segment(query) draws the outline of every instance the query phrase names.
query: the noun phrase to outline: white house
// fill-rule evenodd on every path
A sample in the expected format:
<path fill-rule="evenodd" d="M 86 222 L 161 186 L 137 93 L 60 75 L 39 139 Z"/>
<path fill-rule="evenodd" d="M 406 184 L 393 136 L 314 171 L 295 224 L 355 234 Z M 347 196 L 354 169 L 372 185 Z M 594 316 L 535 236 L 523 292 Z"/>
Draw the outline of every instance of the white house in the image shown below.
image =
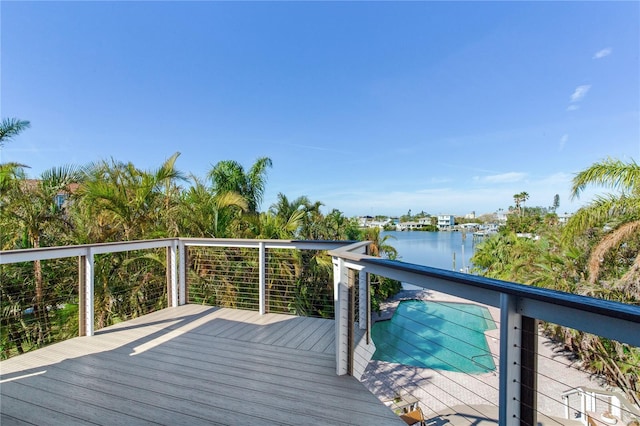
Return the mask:
<path fill-rule="evenodd" d="M 450 230 L 454 227 L 455 223 L 455 219 L 453 215 L 438 215 L 438 222 L 437 222 L 439 230 Z"/>

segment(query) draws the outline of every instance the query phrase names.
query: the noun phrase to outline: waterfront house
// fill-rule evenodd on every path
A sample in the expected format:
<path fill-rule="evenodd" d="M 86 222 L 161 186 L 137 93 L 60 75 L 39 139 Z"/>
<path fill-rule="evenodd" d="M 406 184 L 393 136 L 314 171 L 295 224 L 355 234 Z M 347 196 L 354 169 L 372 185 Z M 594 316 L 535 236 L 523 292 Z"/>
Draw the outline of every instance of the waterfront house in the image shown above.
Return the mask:
<path fill-rule="evenodd" d="M 454 215 L 440 214 L 439 216 L 438 214 L 437 225 L 439 229 L 439 230 L 444 231 L 452 230 L 455 225 L 455 219 Z"/>

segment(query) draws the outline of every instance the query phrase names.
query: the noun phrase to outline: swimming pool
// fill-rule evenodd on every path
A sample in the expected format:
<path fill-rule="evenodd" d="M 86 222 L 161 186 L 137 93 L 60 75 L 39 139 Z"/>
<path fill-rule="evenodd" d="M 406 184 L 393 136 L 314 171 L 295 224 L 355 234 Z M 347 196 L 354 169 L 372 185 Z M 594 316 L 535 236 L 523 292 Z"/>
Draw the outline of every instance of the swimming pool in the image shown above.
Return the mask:
<path fill-rule="evenodd" d="M 372 328 L 372 338 L 377 348 L 372 359 L 413 366 L 474 374 L 494 371 L 496 367 L 487 344 L 484 332 L 497 328 L 489 312 L 485 307 L 471 304 L 411 300 L 400 302 L 391 320 L 376 322 Z"/>

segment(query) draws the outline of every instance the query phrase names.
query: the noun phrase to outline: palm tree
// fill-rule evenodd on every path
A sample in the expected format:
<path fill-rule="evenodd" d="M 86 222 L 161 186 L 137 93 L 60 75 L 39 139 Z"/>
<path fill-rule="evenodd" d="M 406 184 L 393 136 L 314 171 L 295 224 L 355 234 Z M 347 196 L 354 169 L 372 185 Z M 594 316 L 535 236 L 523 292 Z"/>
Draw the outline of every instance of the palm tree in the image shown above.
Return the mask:
<path fill-rule="evenodd" d="M 516 193 L 518 194 L 514 194 L 513 197 L 515 205 L 515 209 L 517 210 L 519 215 L 520 215 L 521 209 L 521 193 Z"/>
<path fill-rule="evenodd" d="M 25 120 L 21 120 L 16 118 L 4 118 L 0 124 L 0 147 L 4 146 L 5 143 L 10 141 L 16 136 L 24 130 L 30 127 L 30 122 Z"/>
<path fill-rule="evenodd" d="M 30 180 L 22 179 L 3 196 L 7 201 L 5 206 L 3 199 L 2 220 L 2 232 L 5 236 L 4 244 L 12 248 L 37 248 L 48 245 L 61 233 L 58 224 L 68 228 L 68 222 L 60 205 L 56 203 L 56 198 L 60 193 L 70 194 L 70 184 L 78 182 L 80 174 L 77 168 L 73 166 L 64 166 L 44 171 L 38 180 Z M 35 287 L 34 316 L 45 319 L 38 326 L 38 344 L 43 343 L 47 325 L 47 320 L 45 311 L 43 271 L 41 261 L 36 259 L 33 270 Z"/>
<path fill-rule="evenodd" d="M 270 158 L 266 157 L 262 157 L 257 159 L 253 166 L 246 173 L 242 166 L 238 162 L 231 160 L 226 160 L 218 162 L 209 172 L 209 177 L 212 181 L 216 193 L 231 192 L 235 192 L 246 198 L 249 213 L 256 213 L 262 201 L 265 189 L 266 181 L 266 169 L 273 166 Z"/>
<path fill-rule="evenodd" d="M 522 211 L 523 205 L 529 198 L 529 194 L 526 192 L 522 192 L 513 195 L 514 201 L 519 215 L 522 215 Z"/>
<path fill-rule="evenodd" d="M 601 274 L 606 256 L 626 243 L 636 245 L 640 236 L 640 165 L 631 159 L 628 163 L 612 159 L 607 159 L 597 163 L 577 174 L 573 180 L 572 197 L 577 198 L 587 186 L 597 185 L 617 190 L 619 194 L 608 194 L 598 197 L 588 205 L 580 209 L 576 214 L 572 216 L 564 229 L 563 236 L 566 241 L 585 235 L 590 230 L 604 233 L 592 248 L 588 264 L 589 282 L 594 285 Z M 637 252 L 635 260 L 630 263 L 627 272 L 621 277 L 621 282 L 631 285 L 638 282 L 634 279 L 640 269 L 640 253 Z"/>
<path fill-rule="evenodd" d="M 84 183 L 80 186 L 78 193 L 87 210 L 92 212 L 93 216 L 108 227 L 112 236 L 126 240 L 164 236 L 169 233 L 166 218 L 171 216 L 177 206 L 177 197 L 172 199 L 171 190 L 177 191 L 176 182 L 184 179 L 182 173 L 175 168 L 175 161 L 180 154 L 176 153 L 170 157 L 156 170 L 146 171 L 139 170 L 131 163 L 124 163 L 113 160 L 91 164 L 86 167 Z M 118 231 L 123 235 L 117 236 Z"/>
<path fill-rule="evenodd" d="M 178 214 L 179 218 L 179 227 L 181 236 L 213 238 L 231 237 L 233 221 L 236 216 L 235 211 L 246 211 L 247 204 L 244 198 L 235 192 L 227 192 L 220 194 L 216 194 L 197 177 L 192 176 L 192 185 L 182 195 Z"/>
<path fill-rule="evenodd" d="M 371 228 L 367 228 L 363 232 L 363 239 L 370 241 L 369 250 L 370 255 L 378 257 L 384 257 L 393 260 L 397 258 L 398 254 L 397 249 L 387 242 L 391 239 L 395 239 L 395 237 L 389 234 L 388 234 L 381 238 L 380 232 L 380 228 L 376 227 Z"/>
<path fill-rule="evenodd" d="M 22 180 L 26 179 L 23 168 L 27 166 L 14 162 L 10 162 L 8 163 L 0 163 L 0 194 L 4 194 L 13 186 Z"/>
<path fill-rule="evenodd" d="M 179 191 L 178 182 L 185 178 L 174 166 L 180 153 L 175 153 L 155 169 L 146 171 L 138 169 L 133 164 L 112 160 L 95 163 L 85 166 L 83 180 L 77 192 L 77 197 L 72 206 L 76 238 L 84 243 L 154 238 L 177 235 L 179 219 Z M 95 298 L 97 327 L 108 325 L 114 318 L 124 318 L 150 309 L 166 295 L 166 286 L 162 285 L 161 274 L 160 253 L 152 252 L 143 253 L 127 252 L 103 255 L 96 258 Z"/>
<path fill-rule="evenodd" d="M 624 162 L 609 158 L 593 165 L 577 174 L 573 180 L 572 197 L 577 198 L 589 185 L 597 185 L 618 191 L 596 197 L 594 201 L 579 210 L 570 219 L 563 231 L 563 239 L 566 244 L 586 249 L 588 256 L 586 267 L 589 280 L 580 282 L 577 291 L 583 294 L 617 300 L 628 303 L 637 303 L 640 299 L 640 166 L 634 161 Z M 620 343 L 581 333 L 576 333 L 567 340 L 572 349 L 578 353 L 588 367 L 597 373 L 605 374 L 609 381 L 623 390 L 632 401 L 640 404 L 640 375 L 635 367 L 640 357 L 640 350 Z"/>
<path fill-rule="evenodd" d="M 529 198 L 529 194 L 526 192 L 524 191 L 520 193 L 520 197 L 522 204 L 523 209 L 524 209 L 524 205 Z"/>
<path fill-rule="evenodd" d="M 560 204 L 560 198 L 559 194 L 555 194 L 553 201 L 552 209 L 554 213 L 556 212 Z"/>

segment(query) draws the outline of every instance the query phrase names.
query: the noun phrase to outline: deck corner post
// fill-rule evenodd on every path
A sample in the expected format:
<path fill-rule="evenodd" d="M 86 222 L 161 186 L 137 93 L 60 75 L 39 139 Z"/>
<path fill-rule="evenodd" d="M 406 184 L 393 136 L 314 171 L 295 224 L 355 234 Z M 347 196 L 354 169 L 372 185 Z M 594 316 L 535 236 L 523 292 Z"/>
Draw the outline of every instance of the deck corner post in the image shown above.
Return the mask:
<path fill-rule="evenodd" d="M 186 260 L 187 252 L 186 254 L 187 247 L 184 242 L 180 239 L 178 242 L 178 299 L 178 305 L 185 305 L 187 300 L 186 289 L 186 278 L 187 274 L 186 267 Z"/>
<path fill-rule="evenodd" d="M 265 241 L 261 241 L 259 244 L 259 284 L 259 311 L 260 315 L 264 315 L 266 311 L 266 252 Z"/>
<path fill-rule="evenodd" d="M 337 375 L 344 375 L 348 374 L 349 346 L 348 336 L 349 332 L 349 306 L 348 270 L 343 259 L 335 257 L 333 258 L 334 274 L 334 306 L 335 328 L 336 360 L 336 371 Z"/>
<path fill-rule="evenodd" d="M 520 374 L 521 330 L 522 318 L 517 311 L 517 297 L 502 292 L 500 296 L 500 344 L 499 367 L 499 422 L 500 426 L 515 425 L 520 425 L 521 420 L 520 405 Z"/>
<path fill-rule="evenodd" d="M 369 319 L 368 321 L 369 310 L 369 306 L 368 297 L 369 291 L 368 284 L 369 286 L 368 274 L 363 267 L 363 269 L 359 271 L 358 278 L 358 293 L 359 309 L 358 316 L 359 328 L 362 330 L 368 329 Z"/>
<path fill-rule="evenodd" d="M 78 330 L 78 336 L 86 336 L 86 308 L 85 310 L 86 302 L 86 270 L 85 266 L 86 262 L 86 256 L 79 256 L 78 259 L 78 313 L 79 317 Z"/>
<path fill-rule="evenodd" d="M 521 393 L 520 411 L 522 423 L 537 425 L 537 403 L 538 349 L 538 321 L 534 318 L 522 316 L 522 323 L 521 344 L 522 348 L 521 355 L 521 384 L 520 395 Z"/>
<path fill-rule="evenodd" d="M 170 245 L 167 249 L 167 269 L 169 293 L 169 307 L 178 307 L 178 275 L 177 254 L 177 240 L 172 240 Z"/>
<path fill-rule="evenodd" d="M 85 322 L 84 326 L 85 336 L 94 336 L 94 322 L 95 318 L 94 309 L 95 305 L 94 298 L 94 281 L 95 277 L 94 262 L 94 255 L 92 247 L 88 247 L 84 259 L 84 285 L 85 283 L 84 297 L 85 303 L 82 309 L 84 309 L 84 316 Z"/>

